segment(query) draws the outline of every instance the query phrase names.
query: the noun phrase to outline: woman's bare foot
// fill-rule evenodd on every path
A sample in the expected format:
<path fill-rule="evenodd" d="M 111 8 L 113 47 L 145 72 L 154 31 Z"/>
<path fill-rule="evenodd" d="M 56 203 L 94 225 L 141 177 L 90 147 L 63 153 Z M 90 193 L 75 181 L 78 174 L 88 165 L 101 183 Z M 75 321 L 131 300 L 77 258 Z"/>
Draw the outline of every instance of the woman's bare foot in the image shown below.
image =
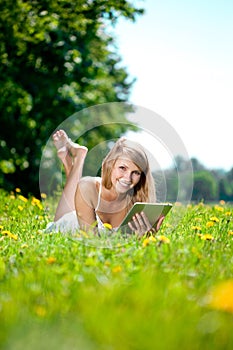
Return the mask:
<path fill-rule="evenodd" d="M 63 130 L 60 130 L 56 131 L 53 135 L 53 141 L 55 146 L 58 151 L 63 148 L 66 147 L 68 141 L 68 137 L 65 131 Z"/>
<path fill-rule="evenodd" d="M 70 172 L 73 165 L 73 162 L 79 159 L 81 161 L 85 159 L 88 150 L 87 147 L 79 145 L 80 144 L 75 143 L 69 138 L 64 130 L 59 130 L 54 133 L 53 137 L 53 141 L 56 148 L 58 157 L 60 158 L 64 166 L 67 177 L 68 176 Z"/>
<path fill-rule="evenodd" d="M 84 146 L 78 145 L 80 144 L 75 143 L 70 139 L 68 139 L 67 146 L 68 149 L 70 153 L 73 158 L 74 159 L 78 157 L 79 158 L 85 158 L 86 155 L 88 151 L 88 148 Z"/>
<path fill-rule="evenodd" d="M 68 137 L 65 131 L 63 130 L 57 130 L 53 135 L 53 141 L 56 148 L 58 157 L 62 162 L 63 163 L 66 175 L 67 176 L 68 176 L 72 167 L 72 158 L 69 152 L 67 145 L 68 141 Z"/>

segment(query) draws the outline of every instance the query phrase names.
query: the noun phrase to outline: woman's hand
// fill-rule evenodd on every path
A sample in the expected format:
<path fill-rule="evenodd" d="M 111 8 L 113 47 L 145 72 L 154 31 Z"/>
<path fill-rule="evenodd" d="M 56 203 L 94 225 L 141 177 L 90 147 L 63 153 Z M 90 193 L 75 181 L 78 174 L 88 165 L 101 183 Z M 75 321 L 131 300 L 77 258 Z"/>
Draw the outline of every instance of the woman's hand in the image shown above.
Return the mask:
<path fill-rule="evenodd" d="M 138 213 L 133 216 L 133 220 L 128 223 L 128 225 L 132 231 L 136 233 L 139 237 L 141 237 L 146 233 L 153 233 L 157 232 L 162 224 L 164 217 L 163 215 L 160 216 L 156 225 L 156 228 L 153 228 L 147 217 L 144 213 L 145 212 L 140 212 L 142 213 Z"/>

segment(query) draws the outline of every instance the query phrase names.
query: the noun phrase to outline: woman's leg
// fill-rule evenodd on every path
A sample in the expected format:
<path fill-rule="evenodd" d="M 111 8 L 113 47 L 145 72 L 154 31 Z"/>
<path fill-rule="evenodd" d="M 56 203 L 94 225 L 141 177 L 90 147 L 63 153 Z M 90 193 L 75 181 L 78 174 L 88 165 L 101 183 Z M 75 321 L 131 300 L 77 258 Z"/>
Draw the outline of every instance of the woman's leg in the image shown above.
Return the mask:
<path fill-rule="evenodd" d="M 67 149 L 68 156 L 64 157 L 63 157 L 62 161 L 64 165 L 67 176 L 66 183 L 63 190 L 61 197 L 56 210 L 54 221 L 56 221 L 60 218 L 65 214 L 75 210 L 75 205 L 74 201 L 77 185 L 79 181 L 82 176 L 82 172 L 85 158 L 88 150 L 86 147 L 78 145 L 79 144 L 74 143 L 69 139 L 64 138 L 64 134 L 62 135 L 63 141 L 62 147 L 68 148 Z M 60 137 L 56 141 L 58 146 L 58 142 Z M 65 146 L 64 146 L 64 142 L 66 142 Z M 67 158 L 69 156 L 70 158 Z"/>
<path fill-rule="evenodd" d="M 67 144 L 69 141 L 69 139 L 67 135 L 64 130 L 58 130 L 53 136 L 53 141 L 55 146 L 57 150 L 57 154 L 63 164 L 66 176 L 66 179 L 69 175 L 70 171 L 72 167 L 73 161 L 68 149 Z"/>

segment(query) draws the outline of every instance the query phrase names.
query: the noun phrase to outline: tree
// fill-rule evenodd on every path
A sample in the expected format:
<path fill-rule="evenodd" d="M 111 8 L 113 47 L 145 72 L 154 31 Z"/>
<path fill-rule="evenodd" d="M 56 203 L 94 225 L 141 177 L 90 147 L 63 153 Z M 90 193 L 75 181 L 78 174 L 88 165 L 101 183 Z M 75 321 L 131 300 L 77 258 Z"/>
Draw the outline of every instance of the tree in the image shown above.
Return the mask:
<path fill-rule="evenodd" d="M 193 189 L 192 200 L 200 201 L 201 200 L 209 201 L 214 200 L 217 198 L 218 194 L 218 187 L 217 182 L 214 176 L 209 171 L 205 170 L 201 171 L 198 171 L 194 173 L 194 182 Z"/>
<path fill-rule="evenodd" d="M 118 17 L 125 17 L 135 22 L 137 16 L 143 13 L 142 9 L 135 7 L 126 0 L 75 0 L 0 0 L 0 108 L 1 118 L 0 141 L 0 186 L 10 189 L 20 185 L 25 191 L 38 192 L 38 171 L 42 147 L 56 127 L 65 119 L 74 113 L 87 107 L 114 101 L 122 102 L 127 101 L 133 81 L 129 79 L 126 69 L 121 65 L 121 59 L 118 55 L 114 37 L 111 31 L 112 26 L 116 24 Z M 98 128 L 95 133 L 85 136 L 84 143 L 92 147 L 97 134 L 104 138 L 105 129 Z M 118 137 L 126 130 L 126 126 L 122 124 L 108 131 L 110 137 Z M 112 115 L 110 119 L 113 123 L 116 116 Z M 127 121 L 123 115 L 122 120 Z"/>
<path fill-rule="evenodd" d="M 222 177 L 219 181 L 219 198 L 226 201 L 233 201 L 233 168 L 228 172 L 226 173 L 224 177 Z"/>

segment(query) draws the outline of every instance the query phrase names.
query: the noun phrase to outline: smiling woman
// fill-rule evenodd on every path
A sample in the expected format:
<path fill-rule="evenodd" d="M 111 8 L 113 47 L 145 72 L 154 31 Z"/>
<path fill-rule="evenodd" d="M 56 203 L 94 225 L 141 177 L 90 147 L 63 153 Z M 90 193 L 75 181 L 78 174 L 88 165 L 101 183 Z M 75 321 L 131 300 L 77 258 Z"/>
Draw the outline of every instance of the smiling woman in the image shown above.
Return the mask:
<path fill-rule="evenodd" d="M 82 177 L 82 171 L 87 152 L 87 148 L 79 145 L 70 140 L 64 130 L 59 130 L 53 136 L 54 145 L 57 149 L 57 154 L 64 166 L 67 179 L 64 189 L 57 207 L 54 222 L 47 228 L 53 230 L 65 232 L 74 231 L 80 228 L 88 231 L 91 229 L 95 232 L 103 230 L 107 224 L 116 230 L 129 210 L 135 202 L 155 202 L 155 189 L 154 182 L 147 156 L 142 146 L 136 142 L 130 141 L 125 138 L 121 138 L 117 141 L 103 161 L 101 177 L 92 177 L 88 176 Z M 128 224 L 131 230 L 140 236 L 151 230 L 152 226 L 148 219 L 142 212 L 135 215 L 130 223 Z M 163 220 L 160 220 L 157 229 L 158 229 Z"/>

